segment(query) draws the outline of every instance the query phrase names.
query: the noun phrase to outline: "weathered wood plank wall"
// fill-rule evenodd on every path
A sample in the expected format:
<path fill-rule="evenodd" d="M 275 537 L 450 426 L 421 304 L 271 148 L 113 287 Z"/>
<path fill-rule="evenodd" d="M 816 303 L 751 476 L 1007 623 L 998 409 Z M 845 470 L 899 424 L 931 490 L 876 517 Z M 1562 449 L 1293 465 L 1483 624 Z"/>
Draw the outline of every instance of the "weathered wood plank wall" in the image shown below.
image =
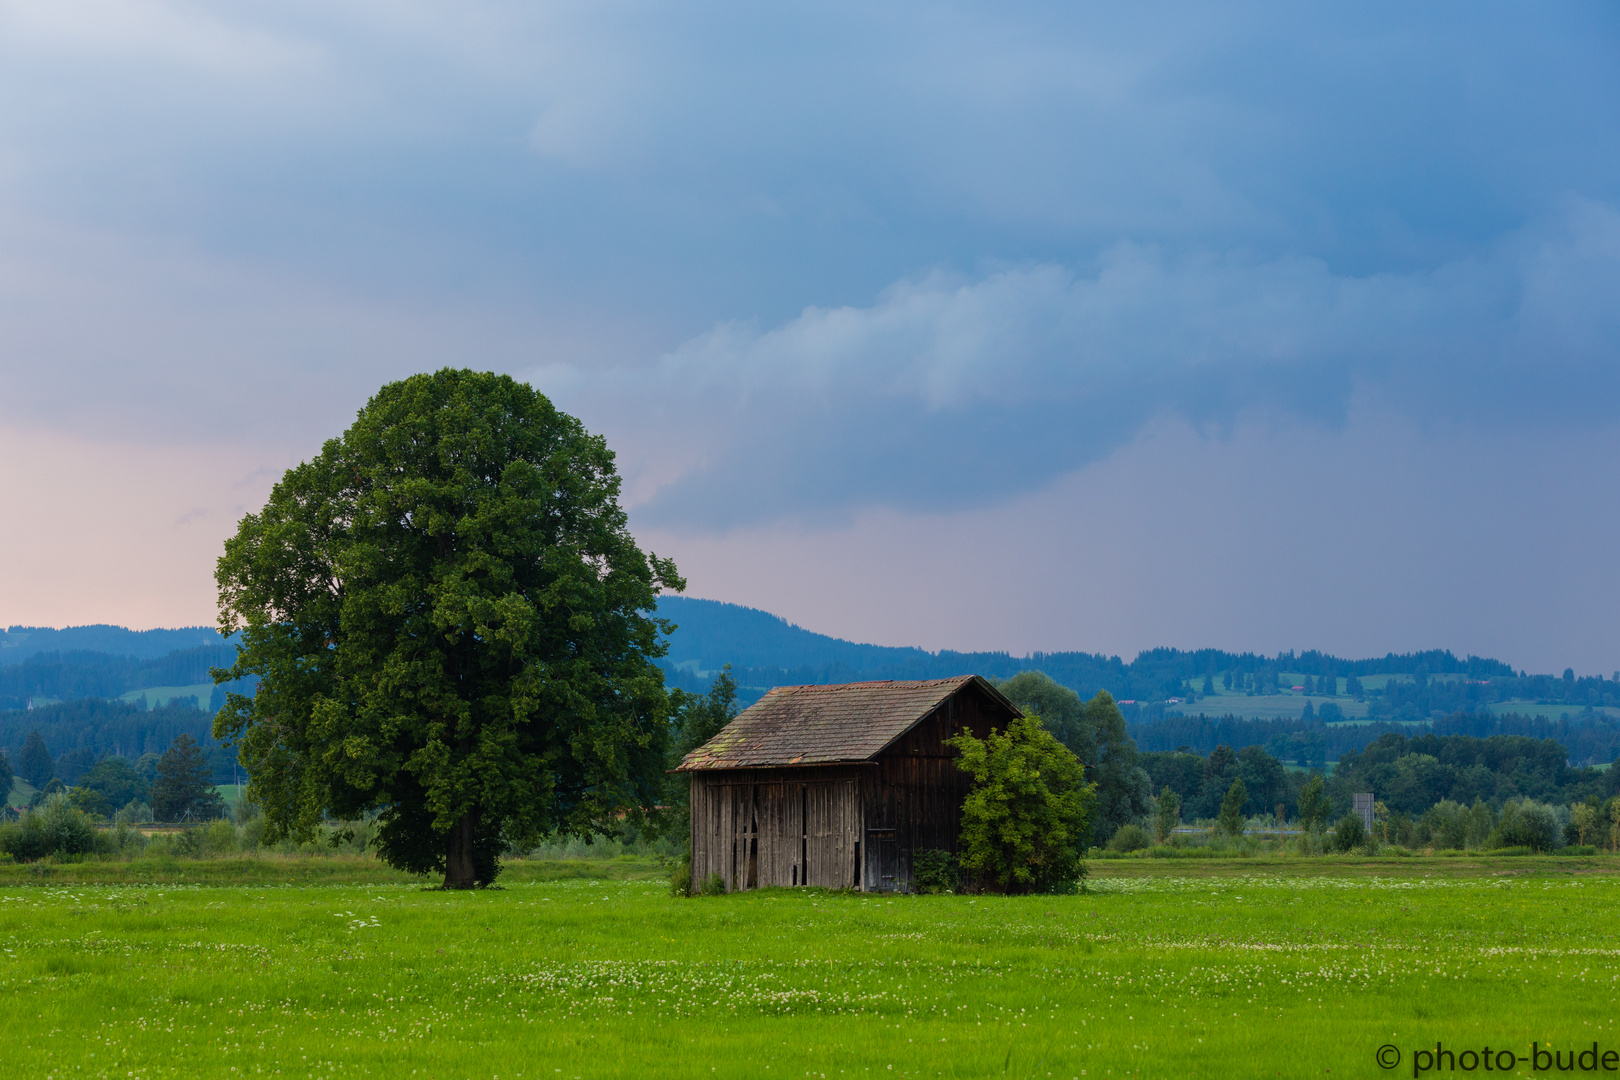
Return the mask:
<path fill-rule="evenodd" d="M 862 832 L 862 804 L 860 775 L 862 767 L 795 769 L 791 778 L 782 776 L 787 770 L 733 770 L 691 774 L 692 844 L 692 878 L 694 889 L 718 873 L 729 891 L 775 886 L 860 887 L 857 854 Z"/>

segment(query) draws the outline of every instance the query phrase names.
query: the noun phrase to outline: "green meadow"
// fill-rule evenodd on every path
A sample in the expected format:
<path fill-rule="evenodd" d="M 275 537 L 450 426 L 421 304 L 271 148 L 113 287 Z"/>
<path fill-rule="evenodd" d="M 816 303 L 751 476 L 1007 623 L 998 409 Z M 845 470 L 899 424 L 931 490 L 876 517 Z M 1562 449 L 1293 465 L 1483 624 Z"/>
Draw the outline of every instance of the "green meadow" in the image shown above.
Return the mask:
<path fill-rule="evenodd" d="M 651 862 L 634 859 L 514 863 L 496 890 L 437 892 L 364 858 L 275 858 L 0 867 L 0 1018 L 7 1075 L 33 1077 L 249 1076 L 494 1078 L 681 1077 L 1413 1076 L 1413 1050 L 1552 1052 L 1619 1049 L 1620 859 L 1596 858 L 1097 860 L 1086 892 L 1070 896 L 871 896 L 796 889 L 674 900 Z M 1374 1061 L 1386 1044 L 1402 1055 L 1390 1072 Z"/>

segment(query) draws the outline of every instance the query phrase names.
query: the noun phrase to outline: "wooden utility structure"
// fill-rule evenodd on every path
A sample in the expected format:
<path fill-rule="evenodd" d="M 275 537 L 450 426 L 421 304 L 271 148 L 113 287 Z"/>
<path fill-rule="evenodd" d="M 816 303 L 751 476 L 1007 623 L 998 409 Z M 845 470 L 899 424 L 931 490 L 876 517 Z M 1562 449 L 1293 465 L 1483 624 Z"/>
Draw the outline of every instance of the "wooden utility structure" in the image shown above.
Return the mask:
<path fill-rule="evenodd" d="M 694 888 L 718 873 L 730 891 L 770 886 L 817 886 L 875 891 L 909 888 L 913 852 L 928 850 L 958 851 L 961 807 L 972 779 L 958 769 L 946 739 L 968 730 L 981 739 L 1023 714 L 979 675 L 951 679 L 776 687 L 686 758 L 678 768 L 691 776 L 691 849 Z"/>

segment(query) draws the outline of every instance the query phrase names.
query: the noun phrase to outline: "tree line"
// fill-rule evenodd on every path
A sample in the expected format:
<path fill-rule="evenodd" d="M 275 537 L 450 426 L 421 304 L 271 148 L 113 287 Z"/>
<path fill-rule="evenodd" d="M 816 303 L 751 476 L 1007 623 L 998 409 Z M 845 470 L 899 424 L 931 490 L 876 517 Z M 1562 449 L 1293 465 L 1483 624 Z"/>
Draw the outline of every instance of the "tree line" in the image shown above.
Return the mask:
<path fill-rule="evenodd" d="M 216 646 L 222 643 L 217 629 L 203 626 L 135 631 L 119 626 L 99 624 L 60 628 L 32 627 L 15 625 L 0 631 L 0 665 L 15 663 L 39 652 L 68 652 L 83 651 L 146 659 L 158 658 L 173 652 L 203 646 Z"/>
<path fill-rule="evenodd" d="M 1563 746 L 1571 761 L 1589 765 L 1606 764 L 1620 757 L 1620 720 L 1594 713 L 1554 719 L 1517 714 L 1457 713 L 1416 724 L 1381 722 L 1343 724 L 1321 719 L 1320 711 L 1315 717 L 1270 720 L 1241 718 L 1231 714 L 1218 717 L 1176 715 L 1151 723 L 1129 724 L 1129 733 L 1142 750 L 1161 752 L 1179 748 L 1206 755 L 1217 746 L 1261 746 L 1282 762 L 1317 768 L 1362 749 L 1389 734 L 1468 735 L 1479 739 L 1497 735 L 1516 735 L 1538 740 L 1551 739 Z"/>
<path fill-rule="evenodd" d="M 0 711 L 0 750 L 16 765 L 32 733 L 37 733 L 50 758 L 44 781 L 55 778 L 72 787 L 85 772 L 104 759 L 115 756 L 134 761 L 146 755 L 161 755 L 182 733 L 196 742 L 204 755 L 214 783 L 231 783 L 239 774 L 234 752 L 211 736 L 209 715 L 182 701 L 145 710 L 137 704 L 91 698 L 28 710 Z"/>
<path fill-rule="evenodd" d="M 54 775 L 53 764 L 41 734 L 32 731 L 13 765 L 8 755 L 0 755 L 0 800 L 8 801 L 17 777 L 27 781 L 36 790 L 28 805 L 31 810 L 59 795 L 91 820 L 162 821 L 205 820 L 222 815 L 226 808 L 214 786 L 208 761 L 194 739 L 184 733 L 176 737 L 162 754 L 148 753 L 133 761 L 119 756 L 106 757 L 81 774 L 71 786 Z"/>

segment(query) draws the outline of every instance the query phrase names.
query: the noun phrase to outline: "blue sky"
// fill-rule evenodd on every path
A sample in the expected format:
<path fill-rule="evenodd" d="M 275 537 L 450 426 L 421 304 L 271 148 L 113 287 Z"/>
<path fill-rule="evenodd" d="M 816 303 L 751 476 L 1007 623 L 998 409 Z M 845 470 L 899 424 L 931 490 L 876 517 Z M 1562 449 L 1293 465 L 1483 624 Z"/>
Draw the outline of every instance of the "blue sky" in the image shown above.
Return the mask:
<path fill-rule="evenodd" d="M 0 622 L 209 622 L 212 560 L 237 517 L 390 378 L 454 363 L 529 378 L 618 449 L 637 535 L 682 563 L 695 594 L 753 604 L 841 636 L 938 648 L 1087 649 L 1124 653 L 1159 644 L 1371 653 L 1435 645 L 1587 673 L 1620 669 L 1613 540 L 1620 523 L 1620 19 L 1611 5 L 1365 5 L 1338 13 L 1293 5 L 761 5 L 45 2 L 0 1 L 0 495 L 30 526 L 4 541 Z"/>

